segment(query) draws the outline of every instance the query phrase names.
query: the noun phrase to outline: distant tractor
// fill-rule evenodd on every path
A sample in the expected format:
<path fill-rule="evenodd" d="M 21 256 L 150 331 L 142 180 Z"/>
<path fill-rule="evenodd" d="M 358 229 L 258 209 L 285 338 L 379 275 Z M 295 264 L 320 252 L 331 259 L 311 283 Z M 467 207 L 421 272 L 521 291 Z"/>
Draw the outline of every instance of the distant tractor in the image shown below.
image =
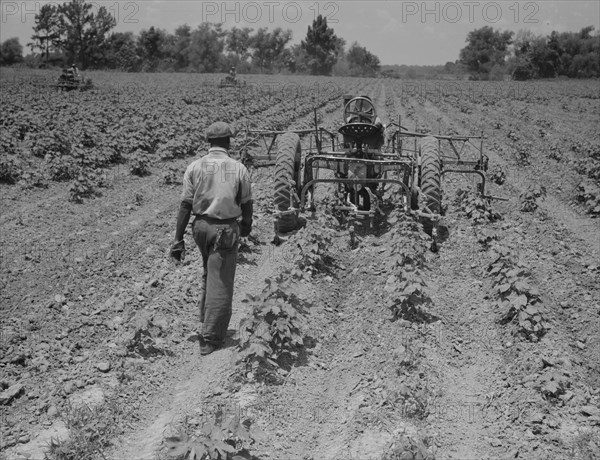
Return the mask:
<path fill-rule="evenodd" d="M 63 70 L 57 81 L 57 89 L 61 91 L 69 91 L 79 89 L 83 86 L 84 82 L 82 75 L 79 72 L 76 66 L 72 65 L 71 67 L 63 69 Z"/>
<path fill-rule="evenodd" d="M 247 82 L 238 80 L 236 76 L 236 68 L 232 65 L 228 74 L 225 78 L 220 81 L 219 86 L 220 88 L 229 87 L 236 87 L 245 86 Z"/>
<path fill-rule="evenodd" d="M 276 241 L 283 234 L 299 228 L 299 214 L 307 209 L 315 211 L 315 188 L 319 183 L 336 184 L 334 208 L 358 219 L 372 218 L 381 211 L 384 193 L 389 190 L 394 201 L 408 213 L 419 217 L 425 230 L 432 238 L 432 250 L 438 250 L 438 226 L 442 213 L 442 177 L 448 173 L 469 173 L 478 175 L 482 181 L 477 184 L 477 191 L 484 196 L 488 158 L 483 153 L 483 136 L 445 136 L 410 131 L 401 125 L 401 120 L 384 127 L 379 119 L 372 101 L 366 96 L 344 96 L 343 123 L 336 134 L 318 126 L 316 109 L 314 129 L 287 131 L 247 130 L 245 148 L 241 156 L 242 162 L 256 166 L 274 165 L 274 192 Z M 265 155 L 251 155 L 247 148 L 261 137 L 273 137 Z M 314 134 L 309 151 L 302 157 L 300 136 Z M 446 155 L 441 152 L 441 144 L 450 146 Z M 275 156 L 271 154 L 277 138 L 277 152 Z"/>

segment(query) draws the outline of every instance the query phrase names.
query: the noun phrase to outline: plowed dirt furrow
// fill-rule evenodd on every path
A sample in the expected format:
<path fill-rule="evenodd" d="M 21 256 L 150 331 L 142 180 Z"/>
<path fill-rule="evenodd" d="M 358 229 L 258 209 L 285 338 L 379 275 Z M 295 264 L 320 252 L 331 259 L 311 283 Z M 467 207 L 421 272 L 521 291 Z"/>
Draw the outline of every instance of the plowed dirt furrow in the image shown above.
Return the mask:
<path fill-rule="evenodd" d="M 178 368 L 174 381 L 177 385 L 176 390 L 166 393 L 159 392 L 150 407 L 153 407 L 139 424 L 137 430 L 123 438 L 123 443 L 113 451 L 114 458 L 131 458 L 140 459 L 153 458 L 165 434 L 186 416 L 202 417 L 202 410 L 207 420 L 214 416 L 214 407 L 210 405 L 211 397 L 215 391 L 220 395 L 233 369 L 235 355 L 231 347 L 218 351 L 207 357 L 200 357 L 195 353 L 186 352 L 185 361 Z M 274 279 L 288 262 L 288 255 L 285 248 L 277 248 L 269 244 L 273 234 L 272 219 L 263 211 L 271 209 L 273 189 L 272 176 L 262 170 L 257 170 L 254 176 L 258 181 L 254 190 L 256 205 L 254 234 L 259 235 L 262 245 L 256 255 L 245 255 L 237 271 L 233 313 L 230 328 L 235 331 L 241 318 L 248 313 L 242 301 L 248 294 L 257 294 L 263 286 L 263 279 Z M 242 407 L 254 403 L 255 394 L 245 391 L 241 396 L 237 394 L 229 396 L 230 407 Z M 326 123 L 339 106 L 339 101 L 335 100 L 325 105 L 320 111 Z M 297 126 L 313 120 L 310 114 L 302 119 L 295 120 L 293 124 Z M 189 279 L 189 274 L 175 289 L 184 290 Z"/>
<path fill-rule="evenodd" d="M 435 371 L 434 386 L 438 392 L 430 401 L 430 413 L 427 420 L 437 447 L 436 459 L 473 459 L 500 458 L 503 450 L 492 449 L 488 440 L 502 435 L 498 430 L 482 422 L 481 418 L 486 402 L 486 395 L 493 392 L 495 384 L 493 378 L 494 372 L 502 360 L 502 356 L 496 348 L 485 348 L 488 344 L 479 340 L 478 334 L 482 333 L 496 337 L 498 333 L 490 313 L 481 279 L 483 260 L 468 256 L 476 254 L 476 242 L 472 236 L 465 232 L 465 223 L 455 215 L 448 217 L 451 230 L 450 239 L 443 244 L 438 255 L 432 256 L 429 265 L 432 271 L 430 282 L 433 289 L 434 306 L 431 311 L 441 320 L 435 326 L 432 334 L 425 336 L 425 350 L 426 361 Z M 438 119 L 420 108 L 416 100 L 403 96 L 395 99 L 394 110 L 403 115 L 403 125 L 410 129 L 414 126 L 435 126 L 437 131 Z M 456 185 L 445 181 L 442 186 L 445 202 L 450 200 L 456 190 Z M 470 182 L 461 180 L 461 186 L 470 186 Z"/>
<path fill-rule="evenodd" d="M 544 295 L 545 317 L 552 325 L 552 330 L 537 344 L 522 340 L 511 326 L 501 326 L 497 323 L 504 312 L 493 306 L 493 291 L 486 276 L 486 257 L 473 235 L 473 229 L 464 222 L 454 220 L 459 210 L 450 205 L 447 217 L 450 223 L 450 239 L 443 245 L 434 270 L 441 297 L 435 306 L 445 305 L 443 310 L 438 310 L 448 337 L 445 348 L 450 351 L 450 366 L 445 365 L 449 355 L 434 354 L 431 359 L 442 359 L 440 379 L 443 385 L 439 420 L 433 421 L 433 427 L 439 435 L 442 445 L 438 458 L 494 458 L 519 454 L 539 458 L 553 456 L 557 458 L 569 458 L 578 450 L 574 446 L 577 434 L 573 428 L 581 418 L 573 415 L 572 408 L 555 446 L 536 452 L 522 437 L 525 432 L 531 440 L 531 419 L 536 410 L 556 417 L 555 409 L 548 409 L 539 392 L 540 379 L 533 385 L 536 374 L 523 378 L 524 374 L 532 372 L 533 355 L 565 356 L 583 364 L 570 371 L 579 375 L 568 382 L 579 391 L 596 393 L 595 384 L 590 391 L 583 382 L 598 381 L 598 366 L 589 366 L 600 349 L 595 337 L 600 327 L 593 298 L 598 298 L 598 288 L 589 284 L 594 274 L 581 269 L 598 260 L 598 227 L 589 219 L 574 216 L 571 210 L 551 196 L 542 206 L 549 210 L 545 217 L 519 212 L 518 192 L 523 191 L 524 183 L 508 176 L 508 182 L 502 188 L 489 184 L 492 195 L 509 197 L 509 203 L 494 202 L 492 206 L 503 214 L 506 223 L 494 226 L 499 238 L 516 248 L 520 259 L 530 270 Z M 412 99 L 409 104 L 415 109 L 414 115 L 431 126 L 440 124 L 442 132 L 468 133 L 478 131 L 479 123 L 461 123 L 461 117 L 441 110 L 428 101 Z M 443 185 L 446 203 L 451 201 L 457 187 L 466 188 L 474 184 L 466 178 L 448 176 Z M 566 318 L 559 305 L 571 304 L 569 296 L 581 305 L 574 317 L 585 316 L 591 323 L 576 325 Z M 486 149 L 491 165 L 505 163 L 494 150 Z M 583 338 L 588 343 L 577 351 L 572 345 Z M 568 281 L 578 279 L 578 286 Z M 564 273 L 559 278 L 551 273 Z M 568 243 L 562 241 L 568 235 Z"/>

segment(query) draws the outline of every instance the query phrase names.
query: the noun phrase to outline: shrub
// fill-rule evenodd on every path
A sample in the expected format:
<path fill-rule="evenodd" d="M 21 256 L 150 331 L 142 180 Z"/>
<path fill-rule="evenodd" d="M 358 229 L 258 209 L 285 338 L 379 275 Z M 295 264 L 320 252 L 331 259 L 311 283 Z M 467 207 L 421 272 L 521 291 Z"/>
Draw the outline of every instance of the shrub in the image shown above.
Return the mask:
<path fill-rule="evenodd" d="M 18 160 L 12 158 L 0 157 L 0 183 L 13 184 L 17 182 L 22 174 L 22 170 L 18 161 Z"/>
<path fill-rule="evenodd" d="M 142 177 L 150 174 L 149 165 L 150 159 L 142 150 L 136 150 L 132 155 L 129 161 L 130 174 Z"/>

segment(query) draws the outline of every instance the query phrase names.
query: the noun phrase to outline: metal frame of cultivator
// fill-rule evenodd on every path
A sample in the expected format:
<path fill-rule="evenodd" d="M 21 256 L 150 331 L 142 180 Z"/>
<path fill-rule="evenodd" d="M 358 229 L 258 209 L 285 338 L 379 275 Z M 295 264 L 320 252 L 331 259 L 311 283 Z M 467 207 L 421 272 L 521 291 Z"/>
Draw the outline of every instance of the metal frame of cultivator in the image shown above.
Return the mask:
<path fill-rule="evenodd" d="M 78 74 L 70 73 L 63 72 L 58 78 L 55 85 L 52 85 L 59 91 L 64 91 L 79 90 L 84 87 L 85 82 L 84 78 L 82 74 Z"/>
<path fill-rule="evenodd" d="M 423 160 L 419 139 L 428 138 L 430 145 L 435 138 L 439 161 L 438 182 L 447 174 L 476 174 L 481 180 L 477 185 L 477 192 L 487 199 L 503 199 L 485 194 L 487 157 L 483 152 L 484 135 L 462 136 L 433 135 L 409 130 L 402 126 L 400 116 L 397 123 L 393 122 L 385 127 L 386 132 L 391 128 L 397 128 L 387 139 L 387 144 L 376 150 L 362 149 L 358 141 L 358 156 L 347 144 L 338 142 L 338 135 L 318 126 L 316 108 L 314 114 L 314 128 L 288 131 L 274 130 L 255 130 L 247 129 L 240 159 L 244 164 L 256 167 L 277 165 L 277 157 L 272 154 L 278 138 L 292 134 L 298 135 L 298 149 L 300 136 L 311 135 L 309 148 L 304 159 L 300 159 L 287 183 L 290 201 L 274 210 L 276 242 L 281 240 L 280 233 L 288 231 L 281 228 L 281 221 L 291 216 L 297 216 L 307 209 L 307 195 L 311 194 L 308 210 L 316 210 L 314 202 L 314 186 L 319 183 L 338 184 L 338 192 L 350 187 L 356 195 L 352 197 L 342 194 L 345 198 L 332 207 L 337 210 L 345 212 L 350 218 L 371 218 L 381 211 L 379 206 L 387 185 L 397 185 L 402 191 L 404 212 L 418 217 L 427 222 L 426 230 L 432 237 L 432 250 L 437 250 L 438 226 L 442 216 L 440 188 L 438 200 L 425 195 L 421 187 Z M 266 152 L 263 156 L 248 153 L 249 146 L 255 146 L 259 139 L 263 140 Z M 353 123 L 352 130 L 368 133 L 372 132 L 367 123 Z M 337 177 L 318 177 L 321 169 L 333 171 Z M 369 202 L 366 210 L 359 204 L 359 185 L 364 199 Z M 447 144 L 449 154 L 443 154 L 442 144 Z M 328 140 L 332 149 L 322 148 Z M 350 231 L 353 239 L 354 229 L 351 224 Z M 303 166 L 303 177 L 299 171 Z"/>
<path fill-rule="evenodd" d="M 220 80 L 219 84 L 219 88 L 235 88 L 246 87 L 247 84 L 245 80 L 239 80 L 235 77 L 230 76 L 232 75 L 227 75 L 224 79 Z"/>

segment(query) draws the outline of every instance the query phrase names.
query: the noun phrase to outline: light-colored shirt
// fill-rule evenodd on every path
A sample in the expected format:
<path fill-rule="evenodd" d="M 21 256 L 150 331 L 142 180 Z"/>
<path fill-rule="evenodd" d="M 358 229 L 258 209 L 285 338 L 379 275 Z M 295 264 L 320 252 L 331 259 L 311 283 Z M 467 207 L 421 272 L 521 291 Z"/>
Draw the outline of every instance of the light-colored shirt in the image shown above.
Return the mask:
<path fill-rule="evenodd" d="M 182 200 L 192 204 L 192 212 L 196 215 L 203 215 L 217 219 L 228 219 L 240 217 L 242 213 L 240 205 L 252 200 L 250 176 L 245 166 L 239 162 L 229 157 L 226 149 L 218 147 L 211 147 L 207 155 L 191 163 L 184 174 Z"/>

